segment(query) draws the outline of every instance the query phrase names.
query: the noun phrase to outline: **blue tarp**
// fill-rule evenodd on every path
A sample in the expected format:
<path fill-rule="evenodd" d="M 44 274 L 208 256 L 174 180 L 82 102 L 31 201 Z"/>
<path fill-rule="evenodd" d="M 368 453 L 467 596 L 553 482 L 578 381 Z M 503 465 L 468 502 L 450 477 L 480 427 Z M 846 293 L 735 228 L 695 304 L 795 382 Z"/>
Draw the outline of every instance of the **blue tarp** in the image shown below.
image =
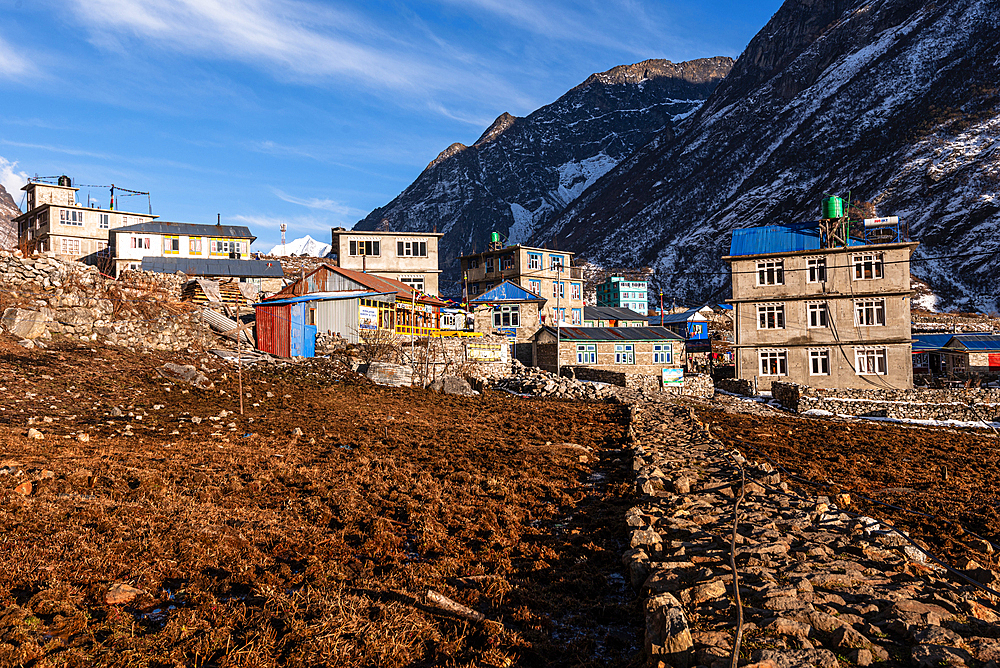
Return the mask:
<path fill-rule="evenodd" d="M 818 222 L 811 221 L 784 225 L 764 226 L 733 230 L 729 255 L 734 256 L 795 252 L 820 249 L 820 240 Z M 850 239 L 848 243 L 852 246 L 864 245 L 860 240 Z"/>

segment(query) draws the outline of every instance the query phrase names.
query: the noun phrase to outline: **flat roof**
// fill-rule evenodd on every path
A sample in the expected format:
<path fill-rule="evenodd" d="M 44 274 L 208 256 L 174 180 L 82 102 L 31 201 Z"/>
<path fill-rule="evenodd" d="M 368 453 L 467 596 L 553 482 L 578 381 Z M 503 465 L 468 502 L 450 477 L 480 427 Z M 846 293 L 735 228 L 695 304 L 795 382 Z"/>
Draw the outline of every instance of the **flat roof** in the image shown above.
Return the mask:
<path fill-rule="evenodd" d="M 413 236 L 436 237 L 443 237 L 444 233 L 429 232 L 393 231 L 378 231 L 356 230 L 340 230 L 332 229 L 332 235 L 337 236 L 353 234 L 369 236 Z"/>

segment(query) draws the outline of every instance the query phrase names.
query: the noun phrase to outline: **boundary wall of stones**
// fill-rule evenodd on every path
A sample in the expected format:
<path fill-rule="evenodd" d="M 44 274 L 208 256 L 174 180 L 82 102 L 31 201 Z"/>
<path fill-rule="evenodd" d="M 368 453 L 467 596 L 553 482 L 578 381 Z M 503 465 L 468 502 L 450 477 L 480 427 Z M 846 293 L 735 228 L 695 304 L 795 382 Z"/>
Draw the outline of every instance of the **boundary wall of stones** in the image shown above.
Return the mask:
<path fill-rule="evenodd" d="M 813 388 L 792 383 L 774 382 L 771 389 L 774 399 L 786 409 L 798 413 L 814 410 L 857 416 L 931 420 L 988 421 L 1000 421 L 1000 390 L 972 388 L 904 390 L 880 389 L 852 389 L 832 390 Z"/>
<path fill-rule="evenodd" d="M 648 401 L 632 406 L 630 430 L 638 503 L 625 514 L 631 541 L 622 561 L 629 579 L 644 601 L 646 620 L 645 647 L 649 666 L 728 668 L 734 643 L 736 612 L 730 557 L 735 497 L 740 493 L 739 461 L 746 472 L 747 482 L 735 539 L 735 554 L 744 618 L 741 664 L 764 668 L 865 666 L 880 662 L 929 668 L 939 666 L 996 666 L 1000 658 L 1000 628 L 997 604 L 979 589 L 950 577 L 902 534 L 873 518 L 851 514 L 849 497 L 840 494 L 836 500 L 794 492 L 768 464 L 752 464 L 714 438 L 689 409 L 670 401 Z M 1000 587 L 1000 574 L 968 561 L 965 573 L 992 588 Z M 983 542 L 981 561 L 989 564 L 991 546 Z"/>
<path fill-rule="evenodd" d="M 91 342 L 100 340 L 108 344 L 150 350 L 174 350 L 208 345 L 215 339 L 193 311 L 171 312 L 164 307 L 164 301 L 147 298 L 154 293 L 174 299 L 185 279 L 180 276 L 127 272 L 120 282 L 102 277 L 96 267 L 47 255 L 24 257 L 18 252 L 0 251 L 0 286 L 5 292 L 4 301 L 17 305 L 4 309 L 1 321 L 6 331 L 22 340 L 22 346 L 32 347 L 56 334 L 72 339 Z M 113 288 L 121 304 L 109 295 L 109 288 Z"/>
<path fill-rule="evenodd" d="M 660 377 L 643 374 L 632 374 L 584 366 L 568 366 L 563 368 L 563 375 L 580 380 L 605 383 L 639 391 L 654 392 L 662 391 Z M 708 398 L 713 397 L 715 386 L 710 375 L 705 374 L 685 374 L 683 388 L 678 392 L 674 392 L 672 387 L 665 390 L 675 394 Z"/>

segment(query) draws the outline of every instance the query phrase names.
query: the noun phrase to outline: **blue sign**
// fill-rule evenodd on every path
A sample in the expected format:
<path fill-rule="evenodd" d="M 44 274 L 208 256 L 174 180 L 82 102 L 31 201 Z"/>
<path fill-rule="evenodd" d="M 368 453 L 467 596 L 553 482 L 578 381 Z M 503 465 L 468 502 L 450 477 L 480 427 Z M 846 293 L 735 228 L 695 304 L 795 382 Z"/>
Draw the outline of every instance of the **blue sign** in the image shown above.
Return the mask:
<path fill-rule="evenodd" d="M 512 339 L 516 338 L 517 329 L 512 327 L 502 327 L 495 330 L 497 334 L 505 336 L 508 338 Z"/>

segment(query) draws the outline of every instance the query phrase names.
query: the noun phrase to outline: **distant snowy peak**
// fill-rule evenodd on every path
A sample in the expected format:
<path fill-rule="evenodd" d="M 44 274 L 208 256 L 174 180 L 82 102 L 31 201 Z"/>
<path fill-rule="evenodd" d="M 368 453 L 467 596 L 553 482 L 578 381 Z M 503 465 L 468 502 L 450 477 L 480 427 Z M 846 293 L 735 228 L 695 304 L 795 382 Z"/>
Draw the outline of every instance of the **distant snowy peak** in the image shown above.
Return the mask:
<path fill-rule="evenodd" d="M 275 256 L 301 256 L 326 257 L 332 250 L 332 246 L 315 240 L 308 236 L 291 241 L 283 245 L 279 244 L 273 247 L 269 254 Z"/>

